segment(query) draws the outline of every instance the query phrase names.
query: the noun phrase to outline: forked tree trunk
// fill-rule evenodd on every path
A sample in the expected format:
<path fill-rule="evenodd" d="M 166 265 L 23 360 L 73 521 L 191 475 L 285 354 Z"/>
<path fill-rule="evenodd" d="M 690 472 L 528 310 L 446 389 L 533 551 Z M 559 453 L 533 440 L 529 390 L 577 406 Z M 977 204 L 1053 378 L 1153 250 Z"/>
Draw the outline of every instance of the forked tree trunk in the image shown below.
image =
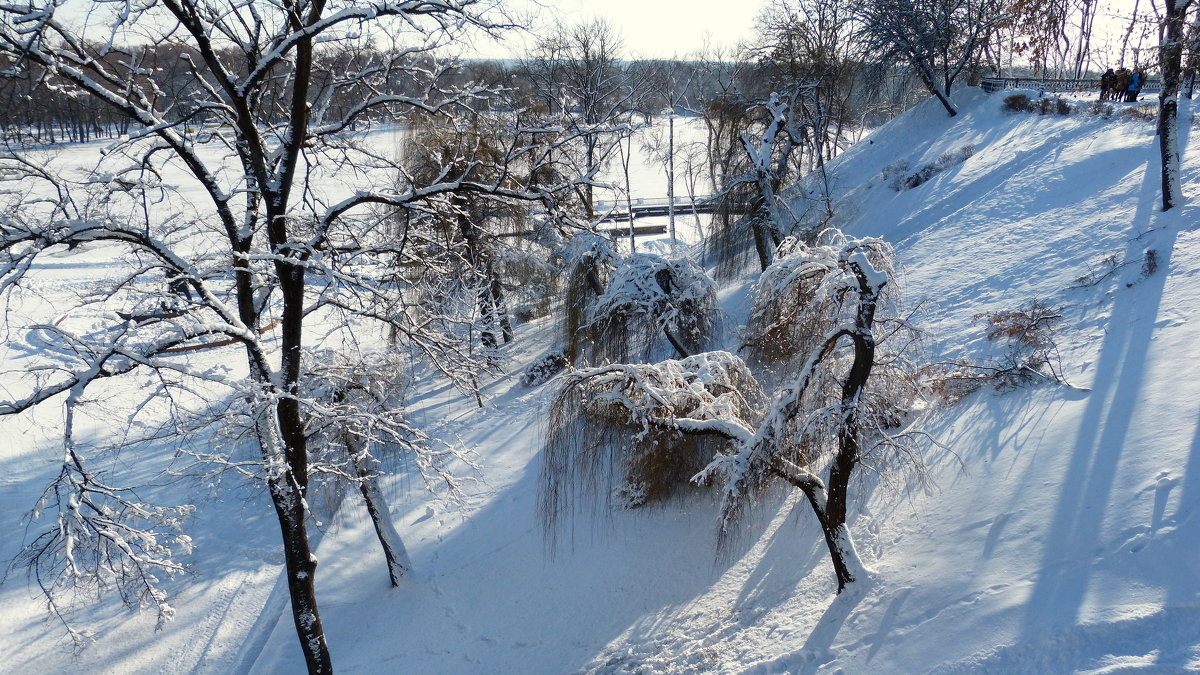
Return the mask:
<path fill-rule="evenodd" d="M 854 326 L 833 339 L 848 337 L 853 343 L 854 357 L 842 386 L 841 411 L 843 422 L 838 434 L 838 450 L 833 459 L 827 487 L 811 474 L 802 477 L 789 470 L 787 463 L 775 467 L 775 471 L 805 493 L 821 526 L 837 579 L 839 593 L 850 583 L 856 580 L 862 566 L 846 522 L 850 478 L 861 461 L 859 414 L 859 405 L 874 364 L 875 346 L 873 323 L 880 293 L 887 280 L 863 269 L 863 265 L 869 265 L 865 259 L 860 262 L 852 261 L 847 265 L 855 275 L 859 288 L 859 302 Z"/>

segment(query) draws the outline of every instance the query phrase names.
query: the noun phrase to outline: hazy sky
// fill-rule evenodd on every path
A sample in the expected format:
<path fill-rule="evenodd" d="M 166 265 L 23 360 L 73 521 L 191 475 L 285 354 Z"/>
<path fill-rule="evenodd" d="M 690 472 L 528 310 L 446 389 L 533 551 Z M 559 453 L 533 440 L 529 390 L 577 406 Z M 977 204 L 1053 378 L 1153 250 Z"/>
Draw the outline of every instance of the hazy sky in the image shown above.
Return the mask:
<path fill-rule="evenodd" d="M 533 27 L 561 21 L 572 25 L 598 16 L 609 20 L 624 38 L 626 57 L 655 57 L 686 56 L 702 46 L 706 39 L 713 44 L 731 48 L 752 36 L 755 19 L 767 0 L 497 0 L 524 16 L 521 22 L 530 22 Z M 1165 0 L 1101 0 L 1101 8 L 1097 15 L 1092 46 L 1098 52 L 1117 43 L 1135 6 L 1142 12 L 1148 12 Z M 475 55 L 499 58 L 523 55 L 530 35 L 510 32 L 501 44 L 484 40 L 475 42 Z M 1156 40 L 1151 34 L 1141 38 L 1135 35 L 1129 46 L 1151 47 Z"/>
<path fill-rule="evenodd" d="M 533 16 L 537 23 L 552 23 L 559 20 L 569 24 L 583 22 L 595 17 L 607 18 L 623 37 L 627 56 L 648 58 L 682 56 L 694 51 L 704 43 L 706 38 L 714 44 L 732 47 L 750 35 L 754 19 L 765 2 L 757 0 L 541 0 L 535 4 L 532 0 L 519 0 L 506 3 L 516 11 Z M 477 47 L 480 56 L 497 57 L 520 55 L 523 42 L 519 36 L 511 35 L 501 44 L 478 42 Z"/>

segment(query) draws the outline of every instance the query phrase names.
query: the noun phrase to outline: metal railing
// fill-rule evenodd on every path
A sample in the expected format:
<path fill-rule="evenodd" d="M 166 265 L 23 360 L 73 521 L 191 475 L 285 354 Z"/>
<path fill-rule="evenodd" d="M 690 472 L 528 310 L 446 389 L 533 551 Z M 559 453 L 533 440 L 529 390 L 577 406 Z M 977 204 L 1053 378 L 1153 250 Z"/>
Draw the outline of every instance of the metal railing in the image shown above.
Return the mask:
<path fill-rule="evenodd" d="M 634 211 L 645 209 L 666 208 L 672 201 L 667 198 L 632 198 L 630 202 Z M 594 204 L 594 211 L 603 212 L 613 209 L 624 209 L 628 206 L 624 199 L 617 199 L 613 200 L 597 200 Z M 692 197 L 681 195 L 674 198 L 674 206 L 685 209 L 690 208 L 693 202 Z M 699 205 L 711 201 L 715 195 L 695 195 L 694 202 Z"/>
<path fill-rule="evenodd" d="M 1050 92 L 1065 92 L 1100 91 L 1100 79 L 1050 79 L 1028 78 L 984 78 L 980 85 L 988 94 L 1005 89 L 1032 89 L 1043 93 Z M 1161 89 L 1162 84 L 1160 80 L 1148 79 L 1140 86 L 1139 93 L 1144 94 L 1158 93 Z"/>

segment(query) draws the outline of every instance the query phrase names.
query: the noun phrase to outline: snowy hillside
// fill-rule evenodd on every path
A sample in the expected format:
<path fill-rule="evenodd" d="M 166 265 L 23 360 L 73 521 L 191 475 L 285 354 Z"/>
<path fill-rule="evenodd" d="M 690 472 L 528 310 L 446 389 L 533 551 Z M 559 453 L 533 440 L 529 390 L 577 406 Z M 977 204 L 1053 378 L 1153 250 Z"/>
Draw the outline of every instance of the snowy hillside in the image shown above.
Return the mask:
<path fill-rule="evenodd" d="M 1067 386 L 1046 383 L 1003 392 L 981 390 L 919 422 L 935 441 L 924 455 L 932 485 L 927 491 L 867 478 L 852 509 L 851 528 L 872 575 L 839 597 L 821 533 L 799 491 L 779 491 L 755 514 L 738 547 L 720 559 L 714 555 L 715 502 L 702 496 L 648 509 L 582 514 L 551 556 L 537 517 L 537 486 L 550 386 L 532 389 L 520 385 L 521 369 L 550 346 L 554 328 L 545 322 L 520 325 L 503 376 L 486 385 L 484 408 L 438 381 L 418 381 L 409 397 L 409 417 L 431 434 L 472 449 L 480 470 L 461 503 L 429 496 L 402 465 L 386 488 L 416 571 L 405 586 L 391 590 L 370 523 L 355 500 L 321 530 L 318 585 L 333 661 L 340 672 L 484 673 L 865 672 L 1174 672 L 1200 669 L 1200 298 L 1200 212 L 1190 204 L 1164 215 L 1158 209 L 1158 156 L 1153 123 L 1121 116 L 1006 114 L 1001 99 L 967 88 L 957 94 L 961 115 L 951 119 L 930 100 L 875 132 L 828 166 L 838 221 L 850 234 L 882 236 L 895 246 L 906 295 L 925 333 L 930 360 L 986 359 L 991 351 L 976 314 L 1016 310 L 1037 298 L 1065 317 L 1055 340 Z M 188 478 L 151 489 L 199 507 L 188 528 L 196 543 L 189 574 L 169 582 L 178 616 L 156 634 L 152 615 L 132 615 L 110 599 L 80 611 L 97 640 L 74 656 L 23 573 L 14 571 L 0 588 L 0 634 L 9 646 L 0 672 L 301 672 L 304 664 L 291 623 L 270 503 L 257 489 L 226 489 L 235 477 Z M 54 419 L 45 413 L 2 422 L 10 442 L 0 447 L 0 527 L 15 533 L 60 459 L 53 451 Z M 1200 200 L 1199 141 L 1184 153 L 1184 193 Z M 898 191 L 890 183 L 950 155 L 958 158 L 920 185 Z M 744 318 L 751 275 L 721 293 L 727 314 Z M 89 269 L 63 269 L 64 286 L 85 283 Z M 12 558 L 22 542 L 13 536 L 0 543 L 0 560 Z"/>

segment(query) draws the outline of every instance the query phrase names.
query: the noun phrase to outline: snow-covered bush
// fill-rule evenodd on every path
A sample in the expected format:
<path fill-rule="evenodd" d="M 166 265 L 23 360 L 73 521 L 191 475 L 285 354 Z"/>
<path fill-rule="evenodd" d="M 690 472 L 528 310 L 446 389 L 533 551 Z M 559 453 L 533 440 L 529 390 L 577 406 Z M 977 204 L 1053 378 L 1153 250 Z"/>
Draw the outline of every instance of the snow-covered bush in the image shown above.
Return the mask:
<path fill-rule="evenodd" d="M 534 387 L 545 383 L 561 372 L 569 365 L 565 356 L 561 350 L 553 349 L 534 360 L 526 369 L 522 377 L 522 384 L 527 387 Z"/>
<path fill-rule="evenodd" d="M 829 245 L 809 247 L 793 240 L 786 241 L 776 262 L 763 274 L 752 335 L 788 341 L 803 363 L 767 397 L 750 368 L 739 357 L 720 351 L 649 365 L 610 365 L 574 373 L 564 384 L 553 404 L 541 480 L 541 515 L 552 539 L 560 518 L 585 500 L 614 492 L 629 504 L 669 496 L 684 474 L 700 465 L 705 453 L 714 458 L 693 474 L 693 484 L 722 486 L 723 504 L 719 541 L 724 541 L 765 486 L 781 479 L 804 491 L 821 524 L 841 589 L 860 574 L 860 566 L 845 524 L 850 475 L 863 464 L 881 472 L 893 459 L 916 461 L 914 436 L 899 429 L 917 397 L 915 370 L 903 356 L 904 325 L 892 318 L 894 303 L 881 294 L 891 279 L 889 248 L 877 239 L 856 240 L 828 232 Z M 828 465 L 828 484 L 816 476 Z M 876 339 L 881 324 L 887 339 Z"/>
<path fill-rule="evenodd" d="M 1113 116 L 1115 109 L 1112 104 L 1098 101 L 1092 101 L 1087 103 L 1083 107 L 1084 114 L 1095 117 L 1101 117 L 1107 119 Z"/>
<path fill-rule="evenodd" d="M 1008 113 L 1031 112 L 1033 109 L 1033 103 L 1027 94 L 1021 93 L 1015 93 L 1004 98 L 1003 105 L 1003 110 Z"/>
<path fill-rule="evenodd" d="M 1125 119 L 1149 122 L 1157 120 L 1158 114 L 1157 105 L 1149 104 L 1151 105 L 1135 105 L 1124 107 L 1119 116 L 1121 119 Z"/>
<path fill-rule="evenodd" d="M 888 184 L 893 190 L 900 191 L 903 179 L 909 174 L 910 161 L 906 158 L 901 158 L 886 166 L 881 173 L 881 180 Z"/>
<path fill-rule="evenodd" d="M 1045 96 L 1034 99 L 1023 93 L 1018 93 L 1005 97 L 1002 109 L 1008 113 L 1036 113 L 1040 115 L 1055 114 L 1066 116 L 1071 114 L 1074 110 L 1069 102 L 1057 96 Z"/>
<path fill-rule="evenodd" d="M 540 511 L 551 535 L 560 516 L 585 501 L 597 499 L 629 507 L 659 500 L 688 487 L 690 478 L 704 468 L 725 441 L 721 435 L 684 435 L 684 426 L 698 430 L 708 423 L 717 427 L 730 423 L 753 427 L 758 421 L 765 398 L 757 382 L 741 358 L 727 352 L 709 352 L 653 364 L 617 364 L 571 373 L 552 401 L 542 472 Z"/>
<path fill-rule="evenodd" d="M 596 298 L 587 311 L 587 320 L 580 330 L 586 348 L 579 354 L 584 363 L 650 361 L 662 350 L 655 349 L 665 339 L 677 357 L 684 357 L 707 349 L 714 344 L 721 326 L 721 312 L 717 304 L 714 284 L 702 269 L 686 259 L 668 260 L 653 254 L 634 254 L 624 259 L 613 272 L 604 292 Z"/>
<path fill-rule="evenodd" d="M 889 187 L 898 192 L 920 186 L 942 171 L 962 163 L 974 155 L 976 147 L 972 144 L 965 144 L 957 149 L 945 153 L 935 161 L 924 165 L 916 172 L 909 174 L 904 173 L 908 167 L 908 161 L 902 160 L 894 163 L 884 170 L 884 176 L 888 181 Z"/>
<path fill-rule="evenodd" d="M 884 169 L 882 177 L 886 180 L 890 188 L 898 192 L 916 187 L 923 184 L 942 171 L 963 162 L 974 154 L 974 145 L 967 144 L 955 151 L 945 153 L 937 161 L 924 165 L 917 171 L 908 174 L 909 164 L 908 160 L 898 160 Z"/>

